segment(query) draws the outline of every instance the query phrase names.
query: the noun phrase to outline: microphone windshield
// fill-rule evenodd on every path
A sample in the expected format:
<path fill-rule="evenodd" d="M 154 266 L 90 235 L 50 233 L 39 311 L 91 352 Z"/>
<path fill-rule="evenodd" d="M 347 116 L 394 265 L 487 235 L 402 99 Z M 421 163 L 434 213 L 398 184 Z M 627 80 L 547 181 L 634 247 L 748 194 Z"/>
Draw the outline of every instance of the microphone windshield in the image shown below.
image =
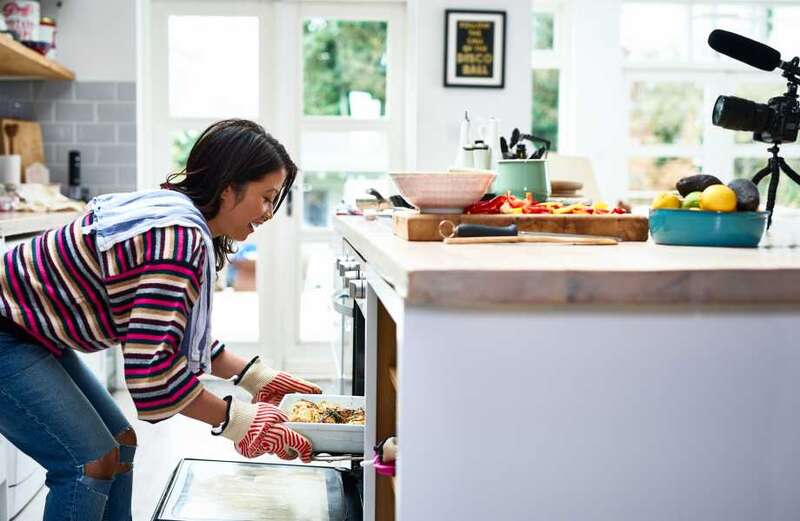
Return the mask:
<path fill-rule="evenodd" d="M 766 45 L 735 33 L 723 30 L 717 29 L 711 32 L 708 39 L 708 43 L 714 50 L 759 69 L 766 71 L 772 71 L 781 64 L 781 57 L 778 51 Z"/>

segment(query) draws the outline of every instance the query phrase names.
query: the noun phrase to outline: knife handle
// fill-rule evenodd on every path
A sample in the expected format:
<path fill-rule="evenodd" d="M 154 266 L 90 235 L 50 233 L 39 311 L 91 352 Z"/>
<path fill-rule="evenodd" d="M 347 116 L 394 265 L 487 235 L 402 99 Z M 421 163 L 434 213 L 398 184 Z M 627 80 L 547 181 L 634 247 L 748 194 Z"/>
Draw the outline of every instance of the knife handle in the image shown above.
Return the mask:
<path fill-rule="evenodd" d="M 495 226 L 476 224 L 461 224 L 456 227 L 454 237 L 493 237 L 518 236 L 518 228 L 516 224 L 513 223 L 506 226 Z"/>

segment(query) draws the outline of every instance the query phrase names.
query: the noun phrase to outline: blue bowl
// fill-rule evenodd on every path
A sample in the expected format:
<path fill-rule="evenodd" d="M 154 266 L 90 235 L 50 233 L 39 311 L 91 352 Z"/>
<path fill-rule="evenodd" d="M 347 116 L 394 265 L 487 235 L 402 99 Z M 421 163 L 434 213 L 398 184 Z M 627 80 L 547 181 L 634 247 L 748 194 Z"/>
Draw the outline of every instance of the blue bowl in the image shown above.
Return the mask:
<path fill-rule="evenodd" d="M 768 212 L 758 211 L 727 212 L 697 211 L 681 209 L 651 209 L 649 220 L 650 232 L 656 244 L 723 247 L 757 247 L 766 229 Z"/>

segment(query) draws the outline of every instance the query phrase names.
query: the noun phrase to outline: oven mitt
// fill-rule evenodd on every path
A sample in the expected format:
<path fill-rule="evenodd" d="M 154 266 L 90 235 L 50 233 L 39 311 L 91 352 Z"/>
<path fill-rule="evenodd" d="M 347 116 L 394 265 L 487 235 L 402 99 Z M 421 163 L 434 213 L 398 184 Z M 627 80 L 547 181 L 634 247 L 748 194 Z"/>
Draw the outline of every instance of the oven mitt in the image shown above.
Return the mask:
<path fill-rule="evenodd" d="M 253 396 L 252 403 L 263 402 L 278 406 L 284 395 L 292 393 L 313 394 L 321 394 L 321 390 L 318 386 L 284 372 L 278 372 L 262 363 L 257 356 L 251 360 L 234 380 L 234 384 L 241 386 Z"/>
<path fill-rule="evenodd" d="M 288 419 L 285 413 L 273 405 L 265 403 L 258 403 L 252 404 L 237 400 L 233 400 L 231 396 L 227 396 L 228 407 L 226 421 L 220 426 L 212 430 L 212 434 L 221 435 L 233 441 L 236 451 L 248 458 L 254 458 L 267 453 L 276 455 L 282 459 L 289 460 L 299 457 L 304 463 L 310 462 L 312 455 L 312 446 L 306 438 L 285 426 L 280 424 Z"/>

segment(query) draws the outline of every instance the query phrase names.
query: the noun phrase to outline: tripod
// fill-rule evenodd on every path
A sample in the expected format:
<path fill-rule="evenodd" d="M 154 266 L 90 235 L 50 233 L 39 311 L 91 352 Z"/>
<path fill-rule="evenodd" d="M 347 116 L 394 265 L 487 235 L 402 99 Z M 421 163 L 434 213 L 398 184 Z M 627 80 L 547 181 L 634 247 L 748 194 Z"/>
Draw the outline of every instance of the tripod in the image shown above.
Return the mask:
<path fill-rule="evenodd" d="M 781 172 L 785 174 L 795 183 L 800 185 L 800 175 L 793 170 L 779 154 L 779 144 L 775 143 L 767 150 L 773 154 L 769 159 L 767 166 L 760 170 L 753 176 L 752 181 L 756 185 L 767 176 L 771 176 L 768 187 L 766 210 L 769 212 L 768 221 L 768 229 L 771 225 L 774 206 Z"/>

